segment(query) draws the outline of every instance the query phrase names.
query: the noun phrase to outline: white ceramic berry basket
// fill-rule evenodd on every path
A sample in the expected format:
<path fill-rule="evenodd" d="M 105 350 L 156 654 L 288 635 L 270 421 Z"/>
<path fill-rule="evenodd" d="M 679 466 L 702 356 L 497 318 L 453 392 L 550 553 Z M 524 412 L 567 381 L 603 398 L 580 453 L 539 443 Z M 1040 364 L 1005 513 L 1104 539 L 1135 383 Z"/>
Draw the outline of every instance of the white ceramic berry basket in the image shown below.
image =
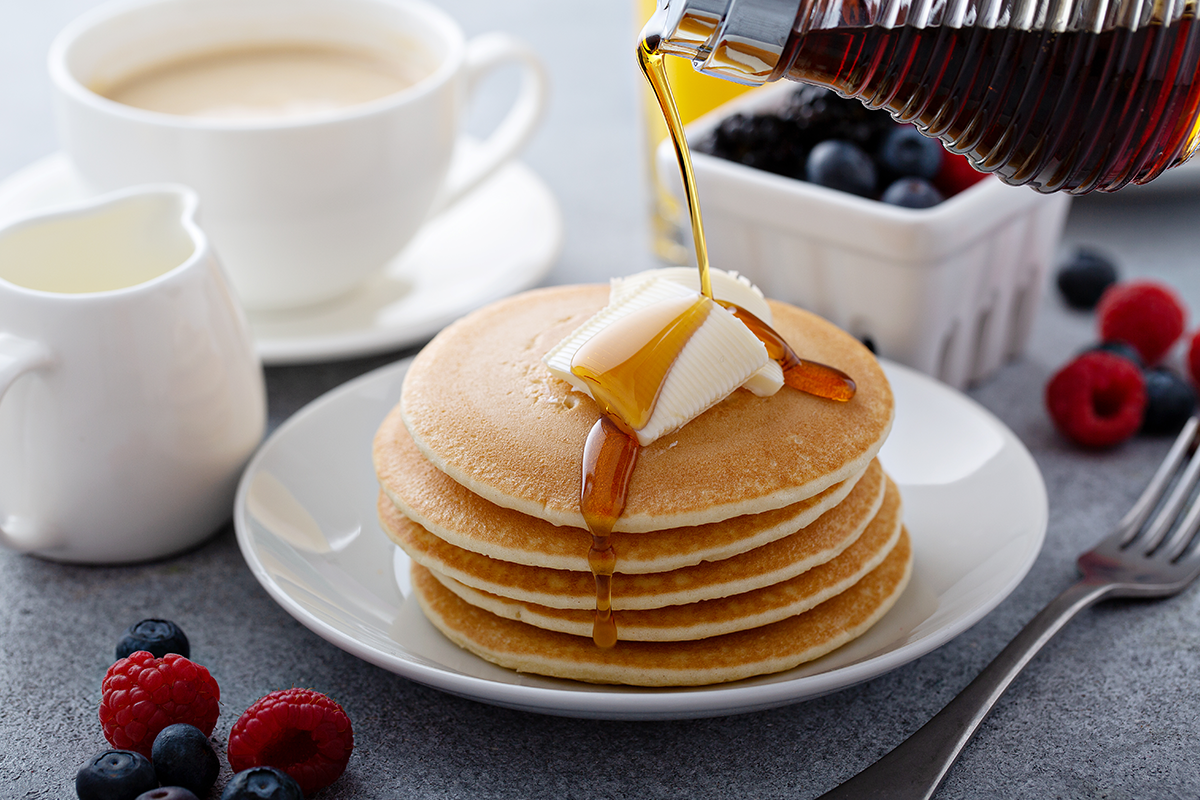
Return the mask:
<path fill-rule="evenodd" d="M 1027 188 L 1010 187 L 990 176 L 932 208 L 917 210 L 893 206 L 692 152 L 711 263 L 718 268 L 736 270 L 755 282 L 766 295 L 815 311 L 862 340 L 870 339 L 880 356 L 899 361 L 961 389 L 984 378 L 1024 349 L 1057 250 L 1070 201 L 1067 195 L 1043 195 Z M 689 141 L 699 142 L 721 119 L 734 113 L 762 111 L 779 105 L 796 84 L 778 84 L 743 96 L 688 125 Z M 660 178 L 682 199 L 682 188 L 673 151 L 665 141 L 656 154 Z"/>

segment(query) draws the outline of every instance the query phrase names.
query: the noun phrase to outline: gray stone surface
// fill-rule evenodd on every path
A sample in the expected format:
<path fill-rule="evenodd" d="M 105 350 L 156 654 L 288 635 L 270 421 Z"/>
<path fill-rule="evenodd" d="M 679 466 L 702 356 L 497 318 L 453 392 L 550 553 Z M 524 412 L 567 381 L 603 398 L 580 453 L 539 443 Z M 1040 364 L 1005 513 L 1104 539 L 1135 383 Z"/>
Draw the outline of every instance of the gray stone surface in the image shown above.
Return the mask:
<path fill-rule="evenodd" d="M 1042 307 L 1030 352 L 970 394 L 1005 420 L 1033 452 L 1051 493 L 1048 541 L 1027 579 L 992 614 L 946 646 L 877 680 L 812 701 L 757 714 L 691 721 L 628 723 L 563 719 L 505 710 L 442 694 L 358 660 L 310 633 L 273 602 L 245 567 L 230 528 L 189 554 L 160 563 L 120 568 L 70 567 L 0 551 L 0 798 L 72 797 L 73 773 L 88 755 L 104 747 L 96 716 L 100 682 L 121 629 L 146 615 L 175 618 L 190 632 L 196 659 L 210 667 L 222 685 L 222 713 L 215 736 L 221 745 L 240 711 L 268 690 L 311 685 L 342 701 L 355 724 L 358 746 L 346 776 L 320 796 L 328 798 L 810 798 L 861 769 L 921 725 L 971 679 L 1043 604 L 1074 580 L 1074 559 L 1128 506 L 1168 445 L 1164 439 L 1139 439 L 1106 453 L 1082 453 L 1056 436 L 1040 405 L 1043 385 L 1056 368 L 1091 338 L 1091 318 L 1067 312 L 1050 295 Z M 1193 798 L 1200 794 L 1197 691 L 1200 680 L 1200 589 L 1161 603 L 1108 604 L 1086 613 L 1056 639 L 1015 684 L 952 771 L 938 798 Z M 567 244 L 549 282 L 597 280 L 647 267 L 638 149 L 630 10 L 624 2 L 581 4 L 551 0 L 444 0 L 471 33 L 500 27 L 528 38 L 552 66 L 556 92 L 547 123 L 524 159 L 551 185 L 563 205 Z M 1104 244 L 1132 273 L 1161 276 L 1177 284 L 1200 314 L 1199 196 L 1146 191 L 1075 202 L 1068 239 Z M 56 148 L 43 59 L 52 34 L 94 0 L 0 0 L 0 178 Z M 402 354 L 268 371 L 272 425 L 345 380 Z"/>

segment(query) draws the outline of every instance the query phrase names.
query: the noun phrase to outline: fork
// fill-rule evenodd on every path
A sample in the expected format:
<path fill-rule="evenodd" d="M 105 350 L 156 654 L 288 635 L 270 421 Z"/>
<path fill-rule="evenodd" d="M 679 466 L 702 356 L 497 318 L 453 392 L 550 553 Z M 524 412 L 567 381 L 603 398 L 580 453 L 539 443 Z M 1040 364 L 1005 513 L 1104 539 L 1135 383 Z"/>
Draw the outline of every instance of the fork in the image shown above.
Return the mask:
<path fill-rule="evenodd" d="M 1141 496 L 1118 523 L 1115 530 L 1092 549 L 1082 554 L 1077 562 L 1082 578 L 1049 603 L 955 699 L 898 747 L 864 770 L 817 800 L 929 800 L 940 785 L 952 765 L 1001 695 L 1041 648 L 1077 614 L 1102 599 L 1116 597 L 1139 598 L 1167 597 L 1178 593 L 1200 573 L 1200 547 L 1190 547 L 1200 525 L 1200 501 L 1191 499 L 1200 477 L 1200 451 L 1196 450 L 1200 418 L 1194 417 L 1187 422 Z"/>

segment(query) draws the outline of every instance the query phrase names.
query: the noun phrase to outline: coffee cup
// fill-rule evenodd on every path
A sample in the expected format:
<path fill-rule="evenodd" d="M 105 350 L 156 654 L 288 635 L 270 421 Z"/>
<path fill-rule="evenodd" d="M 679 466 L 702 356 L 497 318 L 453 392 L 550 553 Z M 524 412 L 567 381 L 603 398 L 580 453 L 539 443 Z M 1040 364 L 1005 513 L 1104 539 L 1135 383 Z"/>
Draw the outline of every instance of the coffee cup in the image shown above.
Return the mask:
<path fill-rule="evenodd" d="M 159 558 L 191 547 L 216 531 L 230 516 L 239 473 L 263 435 L 266 405 L 262 372 L 244 315 L 202 231 L 195 224 L 196 195 L 184 186 L 157 186 L 123 190 L 0 226 L 0 543 L 16 550 L 71 563 L 123 563 Z"/>
<path fill-rule="evenodd" d="M 202 202 L 202 221 L 244 307 L 252 310 L 295 309 L 345 295 L 381 269 L 411 240 L 428 217 L 460 199 L 515 156 L 535 128 L 546 101 L 546 74 L 532 51 L 508 35 L 491 33 L 466 41 L 455 20 L 421 0 L 144 0 L 103 5 L 73 22 L 53 42 L 49 59 L 61 140 L 85 192 L 96 193 L 151 182 L 176 182 L 195 188 Z M 507 64 L 519 67 L 521 86 L 502 121 L 478 147 L 463 147 L 464 110 L 469 96 L 484 76 Z"/>

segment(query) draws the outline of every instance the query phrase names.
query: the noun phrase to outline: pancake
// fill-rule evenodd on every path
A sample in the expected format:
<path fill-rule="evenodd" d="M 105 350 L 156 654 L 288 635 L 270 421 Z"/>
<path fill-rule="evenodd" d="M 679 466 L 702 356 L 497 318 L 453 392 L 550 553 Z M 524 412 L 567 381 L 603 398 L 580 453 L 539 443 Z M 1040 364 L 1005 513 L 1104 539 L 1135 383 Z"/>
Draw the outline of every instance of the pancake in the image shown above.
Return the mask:
<path fill-rule="evenodd" d="M 654 686 L 688 686 L 721 683 L 789 669 L 825 654 L 861 635 L 889 610 L 903 591 L 911 572 L 912 550 L 907 534 L 902 532 L 900 540 L 881 564 L 848 589 L 808 611 L 765 626 L 693 641 L 677 642 L 619 642 L 611 649 L 598 648 L 587 638 L 538 628 L 521 622 L 505 619 L 464 601 L 446 587 L 427 569 L 414 563 L 412 573 L 414 593 L 427 618 L 453 642 L 487 660 L 510 669 L 588 682 Z"/>
<path fill-rule="evenodd" d="M 888 499 L 879 513 L 856 541 L 837 557 L 787 580 L 760 589 L 722 598 L 646 610 L 622 611 L 615 616 L 621 641 L 682 641 L 706 638 L 765 625 L 802 613 L 848 589 L 881 563 L 900 539 L 902 526 L 898 491 L 889 480 Z M 570 610 L 525 603 L 474 589 L 431 569 L 441 583 L 467 602 L 505 618 L 520 621 L 537 627 L 585 637 L 592 636 L 594 611 Z"/>
<path fill-rule="evenodd" d="M 805 528 L 769 544 L 723 560 L 653 574 L 615 574 L 612 583 L 613 609 L 650 609 L 680 605 L 747 592 L 784 581 L 837 557 L 859 537 L 882 508 L 899 524 L 899 495 L 893 485 L 885 498 L 883 471 L 877 461 L 844 501 Z M 383 496 L 378 511 L 385 531 L 414 561 L 477 590 L 515 600 L 562 609 L 595 609 L 595 583 L 591 572 L 555 570 L 500 561 L 450 545 L 400 514 Z M 630 535 L 653 542 L 657 532 Z M 582 543 L 585 558 L 590 541 Z"/>
<path fill-rule="evenodd" d="M 381 428 L 375 444 L 375 466 L 382 490 L 404 517 L 445 542 L 501 561 L 560 570 L 588 571 L 587 554 L 592 542 L 591 534 L 580 528 L 559 526 L 486 501 L 434 467 L 417 448 L 400 421 L 398 406 Z M 610 539 L 616 558 L 616 572 L 626 574 L 663 572 L 730 557 L 777 540 L 807 526 L 846 497 L 860 478 L 857 474 L 809 498 L 783 508 L 709 524 L 644 533 L 613 533 Z M 381 515 L 392 519 L 395 513 L 381 507 Z M 396 525 L 384 521 L 385 529 L 396 531 Z M 882 474 L 874 477 L 881 491 Z"/>
<path fill-rule="evenodd" d="M 491 304 L 445 328 L 414 360 L 404 382 L 399 413 L 376 439 L 376 452 L 387 451 L 400 420 L 424 456 L 438 469 L 488 501 L 558 525 L 585 527 L 579 508 L 583 442 L 599 415 L 595 402 L 550 375 L 540 359 L 545 352 L 606 304 L 608 288 L 601 285 L 556 287 L 528 292 Z M 772 303 L 773 326 L 803 358 L 834 365 L 855 379 L 859 390 L 850 402 L 838 403 L 788 389 L 764 399 L 739 390 L 672 434 L 642 449 L 617 531 L 645 531 L 701 525 L 796 504 L 862 472 L 882 445 L 892 423 L 894 397 L 875 357 L 854 338 L 815 315 L 784 304 Z"/>

